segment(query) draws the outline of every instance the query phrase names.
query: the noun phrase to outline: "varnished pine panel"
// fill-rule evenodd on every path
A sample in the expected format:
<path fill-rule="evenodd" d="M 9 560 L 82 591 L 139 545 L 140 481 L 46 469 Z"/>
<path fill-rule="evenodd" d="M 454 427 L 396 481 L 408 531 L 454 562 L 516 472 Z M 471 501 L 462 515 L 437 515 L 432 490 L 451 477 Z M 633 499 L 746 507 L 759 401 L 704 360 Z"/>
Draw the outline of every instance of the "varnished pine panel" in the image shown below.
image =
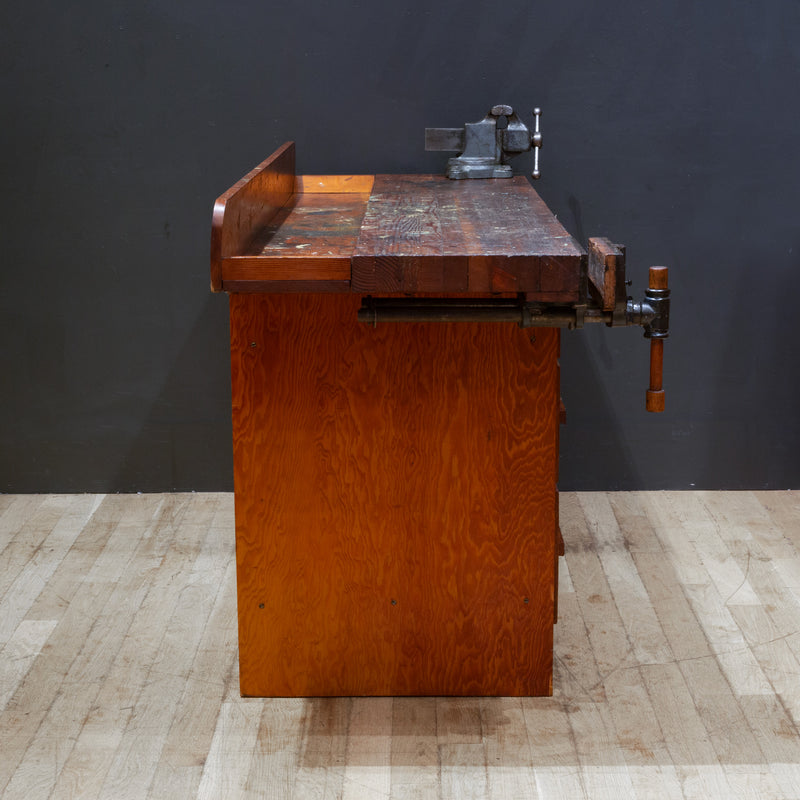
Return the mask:
<path fill-rule="evenodd" d="M 556 511 L 555 474 L 559 404 L 557 364 L 558 331 L 541 329 L 534 336 L 508 324 L 397 324 L 371 328 L 355 322 L 360 298 L 343 295 L 232 295 L 231 330 L 241 691 L 246 695 L 407 695 L 411 694 L 540 695 L 551 693 Z"/>

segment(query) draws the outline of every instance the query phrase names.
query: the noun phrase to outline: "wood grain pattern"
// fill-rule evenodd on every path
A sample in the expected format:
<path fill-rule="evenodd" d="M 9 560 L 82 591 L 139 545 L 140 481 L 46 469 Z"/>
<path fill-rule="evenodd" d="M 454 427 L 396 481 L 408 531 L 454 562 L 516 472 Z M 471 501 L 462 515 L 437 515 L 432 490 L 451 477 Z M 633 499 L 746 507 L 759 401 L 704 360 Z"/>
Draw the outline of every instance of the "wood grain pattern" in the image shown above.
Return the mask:
<path fill-rule="evenodd" d="M 212 228 L 212 288 L 216 291 L 264 291 L 256 285 L 271 281 L 284 281 L 283 292 L 294 281 L 319 281 L 330 285 L 316 291 L 338 290 L 330 281 L 350 280 L 349 260 L 354 278 L 350 288 L 356 292 L 525 293 L 529 301 L 575 303 L 586 295 L 585 255 L 524 178 L 453 182 L 440 175 L 294 176 L 294 148 L 287 144 L 223 195 L 216 203 Z"/>
<path fill-rule="evenodd" d="M 126 529 L 116 566 L 120 578 L 107 582 L 115 589 L 97 620 L 79 660 L 87 665 L 76 673 L 74 662 L 67 679 L 71 688 L 63 702 L 72 715 L 62 730 L 75 744 L 63 769 L 63 777 L 69 776 L 77 796 L 97 794 L 122 798 L 142 795 L 156 766 L 164 734 L 169 727 L 183 673 L 175 664 L 181 660 L 191 662 L 196 647 L 191 644 L 192 634 L 197 635 L 205 622 L 201 609 L 194 606 L 196 587 L 184 586 L 200 544 L 191 527 L 175 525 L 186 508 L 188 497 L 164 498 L 150 530 L 139 538 Z M 152 583 L 145 579 L 147 562 L 160 563 L 173 577 L 164 587 L 166 573 Z M 142 635 L 148 624 L 163 632 L 163 638 Z M 173 627 L 173 612 L 194 623 Z M 120 615 L 117 611 L 126 598 L 131 615 Z M 135 667 L 139 659 L 153 666 L 147 671 Z M 111 727 L 115 734 L 103 736 L 97 732 Z M 201 501 L 197 507 L 200 522 L 204 505 Z M 166 694 L 156 700 L 153 695 L 160 690 Z M 116 549 L 112 538 L 106 549 Z"/>
<path fill-rule="evenodd" d="M 294 189 L 295 193 L 320 193 L 324 194 L 331 193 L 364 193 L 369 194 L 372 190 L 374 179 L 374 175 L 301 175 L 296 177 Z"/>
<path fill-rule="evenodd" d="M 348 293 L 350 289 L 350 280 L 299 279 L 294 278 L 286 280 L 271 279 L 267 280 L 248 279 L 244 280 L 230 280 L 225 283 L 225 292 L 234 293 Z"/>
<path fill-rule="evenodd" d="M 240 635 L 240 681 L 245 695 L 549 694 L 551 674 L 556 514 L 555 470 L 558 417 L 557 331 L 542 329 L 532 344 L 528 333 L 510 325 L 386 325 L 373 329 L 356 323 L 357 297 L 232 295 L 231 335 Z"/>
<path fill-rule="evenodd" d="M 287 142 L 218 198 L 215 203 L 212 220 L 211 243 L 211 290 L 217 292 L 222 291 L 222 263 L 224 258 L 240 254 L 247 248 L 256 233 L 268 224 L 281 207 L 287 202 L 293 193 L 295 176 L 295 150 L 293 142 Z"/>
<path fill-rule="evenodd" d="M 295 193 L 275 215 L 269 224 L 264 226 L 239 255 L 245 256 L 271 258 L 344 258 L 349 260 L 354 250 L 369 198 L 369 193 L 350 192 L 346 193 Z"/>
<path fill-rule="evenodd" d="M 0 694 L 11 697 L 0 713 L 0 793 L 4 798 L 167 797 L 223 796 L 230 798 L 378 797 L 393 800 L 428 797 L 645 798 L 747 797 L 778 800 L 800 797 L 800 701 L 797 690 L 800 655 L 797 632 L 800 492 L 647 492 L 562 495 L 562 523 L 568 553 L 562 563 L 561 620 L 554 630 L 554 696 L 546 698 L 353 698 L 246 699 L 238 698 L 233 495 L 0 496 L 0 575 L 10 568 L 30 573 L 43 589 L 0 653 Z M 745 675 L 755 667 L 768 678 L 758 693 L 742 694 L 728 676 Z M 80 530 L 67 554 L 40 544 L 76 523 Z M 721 607 L 728 609 L 728 646 L 714 650 Z M 643 607 L 661 629 L 636 632 Z M 0 618 L 4 618 L 12 597 L 0 595 Z"/>
<path fill-rule="evenodd" d="M 477 181 L 451 181 L 440 175 L 380 175 L 376 177 L 353 259 L 353 290 L 365 292 L 425 291 L 464 292 L 527 292 L 532 300 L 578 301 L 583 253 L 523 177 Z"/>
<path fill-rule="evenodd" d="M 266 286 L 259 291 L 269 291 L 269 284 L 273 281 L 350 281 L 350 258 L 323 257 L 301 254 L 293 257 L 239 256 L 225 259 L 223 263 L 223 286 L 229 289 L 232 282 L 252 286 L 252 282 L 258 282 Z"/>
<path fill-rule="evenodd" d="M 590 286 L 604 311 L 612 311 L 618 303 L 625 301 L 627 290 L 625 283 L 625 249 L 604 237 L 595 237 L 588 240 L 588 277 Z"/>
<path fill-rule="evenodd" d="M 239 254 L 223 259 L 222 272 L 223 287 L 228 291 L 272 291 L 272 283 L 319 282 L 313 291 L 348 290 L 351 270 L 350 261 L 370 194 L 354 191 L 365 186 L 364 181 L 359 181 L 346 192 L 314 192 L 295 194 L 275 213 L 270 222 L 257 232 L 246 248 Z M 328 187 L 342 189 L 341 181 Z"/>

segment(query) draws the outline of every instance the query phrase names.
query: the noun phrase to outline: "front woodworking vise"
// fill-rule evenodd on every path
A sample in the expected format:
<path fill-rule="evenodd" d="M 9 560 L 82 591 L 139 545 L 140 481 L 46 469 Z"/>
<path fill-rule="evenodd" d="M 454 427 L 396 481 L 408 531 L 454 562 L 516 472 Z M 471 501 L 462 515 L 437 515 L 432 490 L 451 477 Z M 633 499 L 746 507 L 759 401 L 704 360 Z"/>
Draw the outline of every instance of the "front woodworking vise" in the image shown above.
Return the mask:
<path fill-rule="evenodd" d="M 541 112 L 539 108 L 534 109 L 535 130 L 531 131 L 522 121 L 510 105 L 495 105 L 481 121 L 474 123 L 466 123 L 463 128 L 428 128 L 425 132 L 425 151 L 461 151 L 459 156 L 449 159 L 447 169 L 447 176 L 452 179 L 512 177 L 513 172 L 507 161 L 511 156 L 534 149 L 535 162 L 532 177 L 537 180 L 540 176 L 538 160 L 539 150 L 542 146 L 542 136 L 539 126 Z"/>
<path fill-rule="evenodd" d="M 485 298 L 365 298 L 357 317 L 360 321 L 374 325 L 380 322 L 456 322 L 460 321 L 515 322 L 521 327 L 547 327 L 582 328 L 587 323 L 603 323 L 610 327 L 625 326 L 641 326 L 650 342 L 650 384 L 646 398 L 647 411 L 664 411 L 663 368 L 663 342 L 669 335 L 670 292 L 667 267 L 650 267 L 649 284 L 642 301 L 634 302 L 625 289 L 631 284 L 625 277 L 625 248 L 604 238 L 590 238 L 585 270 L 586 287 L 582 300 L 569 306 L 556 303 L 528 302 L 526 296 Z M 534 179 L 539 178 L 538 152 L 542 145 L 542 135 L 539 128 L 540 108 L 534 109 L 535 127 L 533 132 L 527 128 L 509 105 L 495 105 L 479 123 L 468 123 L 462 128 L 428 128 L 425 132 L 425 149 L 429 151 L 459 150 L 461 155 L 448 160 L 447 178 L 456 179 L 513 177 L 512 169 L 506 162 L 513 155 L 533 149 L 535 154 Z"/>

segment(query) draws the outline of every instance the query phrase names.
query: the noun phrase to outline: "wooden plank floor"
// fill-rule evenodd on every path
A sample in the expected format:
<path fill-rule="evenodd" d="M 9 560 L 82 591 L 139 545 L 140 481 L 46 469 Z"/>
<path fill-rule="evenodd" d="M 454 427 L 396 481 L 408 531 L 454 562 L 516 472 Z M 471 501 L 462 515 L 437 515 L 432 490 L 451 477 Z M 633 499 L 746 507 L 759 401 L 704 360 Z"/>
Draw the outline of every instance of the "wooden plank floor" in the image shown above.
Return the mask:
<path fill-rule="evenodd" d="M 561 524 L 568 553 L 562 563 L 554 698 L 388 698 L 243 700 L 238 696 L 232 495 L 224 494 L 0 496 L 0 792 L 3 798 L 364 798 L 614 798 L 800 798 L 800 491 L 795 492 L 562 494 Z"/>

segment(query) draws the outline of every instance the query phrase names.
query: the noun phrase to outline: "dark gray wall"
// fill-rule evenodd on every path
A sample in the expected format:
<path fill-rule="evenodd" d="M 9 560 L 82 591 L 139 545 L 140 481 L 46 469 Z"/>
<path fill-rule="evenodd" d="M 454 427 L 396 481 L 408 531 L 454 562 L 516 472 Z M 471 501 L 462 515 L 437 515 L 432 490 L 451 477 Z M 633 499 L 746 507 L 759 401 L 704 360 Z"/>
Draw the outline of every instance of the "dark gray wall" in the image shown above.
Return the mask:
<path fill-rule="evenodd" d="M 796 151 L 800 124 L 800 5 L 795 0 L 686 2 L 477 2 L 473 0 L 309 3 L 134 2 L 33 0 L 5 7 L 0 43 L 3 262 L 0 289 L 0 491 L 110 491 L 232 488 L 226 298 L 208 293 L 208 240 L 213 199 L 286 139 L 297 140 L 298 172 L 437 172 L 446 156 L 422 152 L 423 128 L 475 121 L 495 102 L 544 109 L 543 179 L 536 188 L 578 239 L 600 234 L 626 244 L 635 293 L 640 296 L 650 264 L 670 265 L 674 306 L 666 359 L 667 412 L 659 417 L 644 413 L 648 346 L 638 330 L 589 330 L 564 334 L 562 372 L 569 422 L 562 436 L 562 489 L 800 487 L 800 380 L 795 343 L 795 283 L 800 274 L 800 163 Z"/>

